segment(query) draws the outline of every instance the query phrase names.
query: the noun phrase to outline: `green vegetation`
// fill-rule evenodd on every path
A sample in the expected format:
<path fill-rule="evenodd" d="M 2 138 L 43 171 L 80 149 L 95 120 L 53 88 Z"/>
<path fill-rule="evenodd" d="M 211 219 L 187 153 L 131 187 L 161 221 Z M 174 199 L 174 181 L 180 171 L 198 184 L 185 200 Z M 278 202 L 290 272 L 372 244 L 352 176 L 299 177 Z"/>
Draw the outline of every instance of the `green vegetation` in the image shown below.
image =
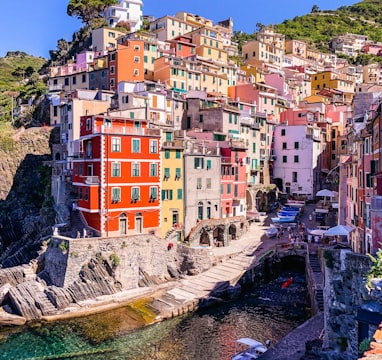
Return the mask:
<path fill-rule="evenodd" d="M 119 256 L 115 253 L 114 253 L 109 256 L 109 261 L 110 259 L 113 268 L 115 268 L 120 264 L 120 260 Z"/>
<path fill-rule="evenodd" d="M 120 2 L 117 0 L 70 0 L 67 9 L 67 13 L 69 16 L 73 16 L 81 19 L 83 23 L 90 27 L 95 28 L 100 25 L 102 26 L 104 23 L 103 13 L 106 8 L 112 5 L 116 5 Z"/>
<path fill-rule="evenodd" d="M 285 20 L 280 24 L 268 24 L 274 31 L 285 35 L 286 39 L 296 39 L 305 41 L 309 47 L 324 52 L 330 52 L 330 42 L 334 36 L 350 33 L 368 36 L 371 41 L 378 42 L 382 41 L 382 0 L 365 0 L 350 6 L 343 6 L 334 11 L 330 10 L 322 10 L 313 5 L 311 13 Z M 252 34 L 246 34 L 240 31 L 234 33 L 233 40 L 239 44 L 239 50 L 244 41 L 255 38 L 257 32 L 266 26 L 259 23 L 256 26 L 256 31 Z M 355 58 L 348 59 L 350 63 L 359 64 L 364 64 L 372 60 L 373 61 L 381 62 L 381 59 L 375 56 L 361 54 Z"/>
<path fill-rule="evenodd" d="M 323 254 L 323 256 L 325 260 L 326 267 L 333 270 L 334 264 L 333 256 L 331 252 L 327 250 L 325 250 Z"/>
<path fill-rule="evenodd" d="M 371 280 L 374 278 L 382 278 L 382 249 L 380 249 L 376 252 L 376 256 L 369 254 L 368 255 L 371 260 L 373 264 L 371 267 L 367 277 L 367 284 L 370 288 L 371 286 Z"/>
<path fill-rule="evenodd" d="M 16 109 L 17 105 L 32 99 L 37 99 L 41 96 L 47 93 L 46 80 L 44 76 L 44 70 L 47 60 L 40 57 L 35 57 L 22 52 L 8 52 L 4 58 L 0 58 L 0 126 L 4 123 L 10 123 L 16 127 L 23 125 L 27 125 L 32 122 L 34 115 L 35 109 L 32 105 L 28 110 L 16 115 L 12 110 Z"/>
<path fill-rule="evenodd" d="M 66 253 L 68 249 L 68 245 L 66 241 L 61 241 L 61 243 L 59 245 L 59 249 L 64 253 Z"/>
<path fill-rule="evenodd" d="M 368 350 L 369 350 L 371 341 L 373 339 L 367 338 L 365 338 L 359 345 L 359 354 L 362 354 Z"/>

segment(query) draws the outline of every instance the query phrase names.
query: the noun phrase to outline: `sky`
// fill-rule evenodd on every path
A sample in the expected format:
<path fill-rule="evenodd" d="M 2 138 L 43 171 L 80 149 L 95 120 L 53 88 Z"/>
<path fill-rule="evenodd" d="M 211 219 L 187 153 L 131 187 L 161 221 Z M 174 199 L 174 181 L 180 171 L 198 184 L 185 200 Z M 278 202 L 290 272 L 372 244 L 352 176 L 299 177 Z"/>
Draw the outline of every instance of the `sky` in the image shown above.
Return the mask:
<path fill-rule="evenodd" d="M 0 57 L 4 57 L 8 51 L 23 51 L 31 55 L 49 58 L 49 50 L 55 50 L 59 39 L 71 41 L 73 33 L 81 28 L 81 21 L 67 15 L 66 11 L 69 0 L 27 0 L 7 1 L 3 0 L 1 5 L 0 20 Z M 234 31 L 241 31 L 252 34 L 255 30 L 257 22 L 266 25 L 281 23 L 285 20 L 310 13 L 313 5 L 317 5 L 320 10 L 334 10 L 341 6 L 346 6 L 361 2 L 359 0 L 234 0 L 144 0 L 143 15 L 151 15 L 157 18 L 167 15 L 174 15 L 180 11 L 196 14 L 211 20 L 215 23 L 232 17 L 234 25 Z"/>

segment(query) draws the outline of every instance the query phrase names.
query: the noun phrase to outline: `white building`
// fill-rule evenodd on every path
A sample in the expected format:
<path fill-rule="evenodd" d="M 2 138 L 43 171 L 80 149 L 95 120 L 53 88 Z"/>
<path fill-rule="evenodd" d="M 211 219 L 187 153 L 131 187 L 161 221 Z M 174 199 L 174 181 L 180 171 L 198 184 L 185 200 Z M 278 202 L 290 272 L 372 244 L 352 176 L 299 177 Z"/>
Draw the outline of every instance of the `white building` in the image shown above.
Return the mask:
<path fill-rule="evenodd" d="M 313 198 L 319 189 L 320 161 L 320 154 L 322 153 L 321 136 L 321 129 L 310 125 L 294 125 L 294 126 L 282 124 L 277 126 L 274 133 L 274 146 L 273 151 L 275 162 L 274 160 L 273 177 L 275 182 L 283 192 L 290 194 L 306 194 L 309 198 Z"/>
<path fill-rule="evenodd" d="M 120 0 L 118 5 L 116 5 L 106 8 L 104 16 L 107 22 L 108 26 L 114 27 L 120 22 L 126 22 L 130 24 L 130 31 L 133 32 L 140 30 L 142 23 L 143 16 L 142 15 L 142 8 L 143 4 L 142 0 Z"/>

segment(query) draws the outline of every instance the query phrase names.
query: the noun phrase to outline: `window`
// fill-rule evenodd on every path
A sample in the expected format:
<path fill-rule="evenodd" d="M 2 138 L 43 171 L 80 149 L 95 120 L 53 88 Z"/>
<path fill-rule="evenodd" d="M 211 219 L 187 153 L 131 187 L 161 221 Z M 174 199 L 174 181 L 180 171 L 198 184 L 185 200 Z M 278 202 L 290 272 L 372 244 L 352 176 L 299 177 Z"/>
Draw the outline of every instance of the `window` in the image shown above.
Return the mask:
<path fill-rule="evenodd" d="M 170 168 L 164 168 L 164 179 L 167 180 L 170 178 Z"/>
<path fill-rule="evenodd" d="M 156 163 L 152 163 L 154 164 L 150 164 L 150 176 L 157 176 L 158 174 L 158 167 Z"/>
<path fill-rule="evenodd" d="M 175 179 L 177 180 L 181 178 L 181 168 L 176 168 Z"/>
<path fill-rule="evenodd" d="M 170 150 L 165 150 L 165 159 L 170 159 Z"/>
<path fill-rule="evenodd" d="M 207 189 L 211 189 L 212 185 L 212 179 L 211 178 L 207 178 L 206 181 L 206 187 Z"/>
<path fill-rule="evenodd" d="M 120 177 L 121 175 L 121 164 L 117 162 L 113 162 L 112 165 L 112 177 Z"/>
<path fill-rule="evenodd" d="M 287 156 L 284 155 L 282 158 L 282 162 L 285 163 L 287 163 Z"/>
<path fill-rule="evenodd" d="M 299 142 L 295 142 L 294 144 L 294 148 L 297 149 L 299 149 Z"/>
<path fill-rule="evenodd" d="M 203 204 L 204 203 L 200 202 L 198 204 L 198 219 L 201 220 L 203 219 Z"/>
<path fill-rule="evenodd" d="M 287 149 L 287 143 L 285 142 L 282 143 L 282 148 L 283 150 Z"/>
<path fill-rule="evenodd" d="M 113 203 L 120 202 L 121 200 L 121 189 L 118 187 L 113 187 L 112 190 L 112 201 Z"/>
<path fill-rule="evenodd" d="M 180 159 L 181 157 L 181 152 L 178 148 L 176 151 L 176 159 Z"/>
<path fill-rule="evenodd" d="M 134 58 L 134 62 L 137 63 L 141 62 L 140 61 L 140 57 L 136 56 Z"/>
<path fill-rule="evenodd" d="M 156 200 L 158 197 L 158 189 L 155 185 L 154 187 L 150 187 L 150 200 Z"/>
<path fill-rule="evenodd" d="M 194 159 L 194 168 L 196 169 L 200 169 L 204 168 L 204 158 L 200 158 L 196 157 Z"/>
<path fill-rule="evenodd" d="M 286 134 L 286 129 L 281 129 L 281 136 L 285 136 Z"/>
<path fill-rule="evenodd" d="M 136 177 L 140 176 L 140 164 L 138 163 L 132 163 L 132 176 Z"/>
<path fill-rule="evenodd" d="M 111 66 L 110 69 L 110 74 L 114 74 L 115 72 L 115 66 Z"/>
<path fill-rule="evenodd" d="M 158 151 L 158 144 L 157 140 L 150 140 L 150 153 L 157 153 Z"/>
<path fill-rule="evenodd" d="M 177 196 L 178 200 L 181 200 L 183 196 L 182 191 L 182 189 L 177 189 Z"/>
<path fill-rule="evenodd" d="M 207 160 L 207 170 L 211 169 L 212 165 L 211 164 L 211 160 Z"/>
<path fill-rule="evenodd" d="M 140 188 L 138 187 L 132 187 L 132 189 L 131 196 L 132 200 L 136 201 L 140 199 Z"/>
<path fill-rule="evenodd" d="M 162 190 L 162 200 L 172 200 L 173 196 L 173 190 Z"/>
<path fill-rule="evenodd" d="M 68 86 L 69 84 L 69 78 L 65 78 L 64 83 L 65 86 Z"/>
<path fill-rule="evenodd" d="M 86 202 L 89 198 L 89 189 L 87 186 L 85 189 L 84 199 Z"/>
<path fill-rule="evenodd" d="M 112 147 L 111 151 L 114 152 L 120 152 L 121 150 L 121 139 L 119 138 L 113 137 L 112 140 Z"/>
<path fill-rule="evenodd" d="M 298 182 L 297 177 L 297 172 L 292 172 L 292 182 Z"/>
<path fill-rule="evenodd" d="M 134 69 L 134 76 L 138 76 L 139 74 L 139 70 L 138 69 Z"/>
<path fill-rule="evenodd" d="M 140 153 L 140 139 L 132 139 L 132 152 L 135 153 Z"/>
<path fill-rule="evenodd" d="M 231 194 L 231 184 L 227 184 L 227 194 Z"/>
<path fill-rule="evenodd" d="M 199 122 L 202 123 L 203 123 L 203 116 L 201 113 L 199 116 Z"/>
<path fill-rule="evenodd" d="M 197 189 L 202 189 L 202 178 L 197 178 Z"/>
<path fill-rule="evenodd" d="M 297 163 L 299 162 L 299 157 L 300 156 L 296 155 L 294 157 L 294 162 Z"/>

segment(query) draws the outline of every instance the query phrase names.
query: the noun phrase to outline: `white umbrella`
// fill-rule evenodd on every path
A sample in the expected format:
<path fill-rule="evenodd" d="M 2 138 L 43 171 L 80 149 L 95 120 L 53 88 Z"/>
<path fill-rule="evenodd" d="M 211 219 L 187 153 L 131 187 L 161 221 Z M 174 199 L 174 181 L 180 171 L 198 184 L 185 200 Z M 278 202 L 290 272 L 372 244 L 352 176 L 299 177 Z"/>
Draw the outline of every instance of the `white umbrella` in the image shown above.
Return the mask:
<path fill-rule="evenodd" d="M 325 234 L 326 230 L 322 229 L 308 229 L 309 234 L 313 235 L 317 235 L 322 237 Z"/>
<path fill-rule="evenodd" d="M 334 197 L 336 195 L 333 192 L 327 189 L 323 189 L 319 191 L 316 194 L 316 196 L 330 197 Z"/>
<path fill-rule="evenodd" d="M 344 225 L 338 225 L 328 229 L 324 234 L 324 235 L 329 236 L 345 236 L 350 235 L 348 234 L 356 228 L 350 226 Z"/>

